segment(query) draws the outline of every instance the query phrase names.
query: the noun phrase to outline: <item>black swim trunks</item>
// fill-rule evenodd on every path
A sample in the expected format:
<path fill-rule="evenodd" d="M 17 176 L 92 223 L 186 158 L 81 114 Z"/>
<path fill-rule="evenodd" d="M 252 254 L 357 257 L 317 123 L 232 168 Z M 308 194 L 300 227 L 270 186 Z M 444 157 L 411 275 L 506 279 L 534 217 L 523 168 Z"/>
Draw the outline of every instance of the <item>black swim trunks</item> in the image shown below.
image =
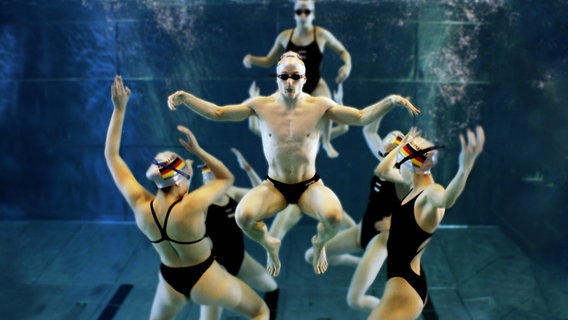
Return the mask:
<path fill-rule="evenodd" d="M 296 204 L 301 196 L 309 186 L 316 182 L 320 180 L 320 176 L 316 173 L 312 178 L 302 182 L 291 184 L 287 184 L 273 179 L 267 176 L 266 179 L 273 183 L 276 188 L 284 197 L 288 203 L 292 204 Z"/>

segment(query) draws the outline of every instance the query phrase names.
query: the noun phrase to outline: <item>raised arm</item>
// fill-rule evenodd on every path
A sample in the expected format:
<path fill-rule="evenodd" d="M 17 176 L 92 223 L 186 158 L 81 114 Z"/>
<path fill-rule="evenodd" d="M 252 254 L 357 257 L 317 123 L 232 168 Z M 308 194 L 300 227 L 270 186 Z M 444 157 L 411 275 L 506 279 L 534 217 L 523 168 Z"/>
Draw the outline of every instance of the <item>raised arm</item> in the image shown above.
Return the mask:
<path fill-rule="evenodd" d="M 249 130 L 259 137 L 261 136 L 260 130 L 260 126 L 258 117 L 253 115 L 248 118 L 248 122 Z M 250 86 L 248 91 L 249 95 L 249 99 L 252 98 L 256 97 L 260 95 L 260 90 L 255 81 L 253 81 Z"/>
<path fill-rule="evenodd" d="M 396 160 L 396 155 L 399 151 L 403 144 L 402 143 L 394 149 L 389 153 L 387 155 L 379 164 L 376 170 L 377 176 L 383 180 L 390 181 L 394 183 L 405 183 L 404 179 L 397 168 L 395 168 Z"/>
<path fill-rule="evenodd" d="M 345 124 L 338 124 L 336 125 L 331 127 L 330 137 L 330 141 L 348 132 L 349 130 L 349 126 Z M 337 104 L 341 105 L 345 104 L 343 102 L 343 84 L 339 83 L 336 91 L 333 91 L 333 99 Z"/>
<path fill-rule="evenodd" d="M 235 105 L 219 106 L 215 104 L 204 100 L 184 91 L 178 91 L 168 96 L 168 105 L 171 110 L 176 110 L 177 106 L 183 104 L 195 112 L 208 119 L 216 121 L 241 121 L 247 118 L 253 114 L 253 110 L 248 105 L 243 103 Z"/>
<path fill-rule="evenodd" d="M 391 95 L 378 102 L 361 110 L 351 107 L 336 105 L 328 109 L 327 113 L 330 118 L 331 119 L 339 123 L 355 125 L 360 125 L 360 126 L 368 124 L 389 112 L 395 107 L 399 106 L 407 108 L 411 114 L 419 114 L 420 110 L 413 106 L 410 101 L 398 95 Z"/>
<path fill-rule="evenodd" d="M 259 120 L 257 116 L 250 116 L 248 120 L 248 126 L 250 131 L 256 135 L 260 137 L 261 136 Z"/>
<path fill-rule="evenodd" d="M 235 155 L 237 158 L 240 168 L 244 170 L 246 173 L 250 181 L 252 186 L 255 187 L 262 183 L 262 181 L 259 176 L 256 172 L 250 165 L 248 162 L 241 153 L 240 151 L 235 148 L 231 148 L 231 150 Z"/>
<path fill-rule="evenodd" d="M 132 209 L 136 204 L 142 198 L 152 196 L 136 179 L 127 165 L 119 153 L 124 119 L 127 105 L 131 92 L 129 88 L 123 85 L 121 77 L 117 75 L 111 87 L 111 96 L 114 108 L 107 131 L 104 153 L 107 166 L 117 187 Z"/>
<path fill-rule="evenodd" d="M 227 167 L 222 162 L 202 148 L 201 148 L 192 132 L 187 128 L 178 124 L 177 129 L 186 136 L 186 140 L 180 138 L 179 141 L 185 148 L 187 150 L 202 160 L 204 164 L 208 166 L 215 178 L 205 185 L 192 192 L 190 201 L 201 204 L 206 207 L 216 199 L 217 197 L 226 192 L 229 187 L 231 187 L 234 181 L 234 177 Z M 184 197 L 185 202 L 189 197 Z"/>
<path fill-rule="evenodd" d="M 440 188 L 428 194 L 428 201 L 433 207 L 440 208 L 448 208 L 452 207 L 457 199 L 463 191 L 468 177 L 478 156 L 480 155 L 483 149 L 485 138 L 483 127 L 479 126 L 476 129 L 476 133 L 469 129 L 467 131 L 467 143 L 463 134 L 460 135 L 461 151 L 459 157 L 459 166 L 458 171 L 445 189 Z"/>
<path fill-rule="evenodd" d="M 342 60 L 344 64 L 339 68 L 338 73 L 336 80 L 337 83 L 341 83 L 346 80 L 349 76 L 352 68 L 351 59 L 350 53 L 348 51 L 340 41 L 329 31 L 322 28 L 322 33 L 327 39 L 326 45 L 339 56 Z"/>
<path fill-rule="evenodd" d="M 406 183 L 399 170 L 395 166 L 397 158 L 396 158 L 399 151 L 405 144 L 420 134 L 417 129 L 413 127 L 405 136 L 399 145 L 396 147 L 383 158 L 378 165 L 376 173 L 381 179 L 390 181 L 395 183 L 406 184 Z"/>
<path fill-rule="evenodd" d="M 254 56 L 250 54 L 245 55 L 243 59 L 243 65 L 247 68 L 251 68 L 253 65 L 266 68 L 271 67 L 277 60 L 284 51 L 283 39 L 287 39 L 286 35 L 288 31 L 282 31 L 277 37 L 272 47 L 266 56 Z"/>

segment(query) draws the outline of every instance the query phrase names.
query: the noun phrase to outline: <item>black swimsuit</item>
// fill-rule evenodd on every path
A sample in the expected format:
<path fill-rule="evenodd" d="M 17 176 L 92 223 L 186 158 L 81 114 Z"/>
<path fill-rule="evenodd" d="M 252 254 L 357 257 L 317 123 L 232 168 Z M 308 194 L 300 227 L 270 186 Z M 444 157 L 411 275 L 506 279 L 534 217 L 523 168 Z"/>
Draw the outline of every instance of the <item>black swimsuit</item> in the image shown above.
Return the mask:
<path fill-rule="evenodd" d="M 384 181 L 373 175 L 370 186 L 370 190 L 367 207 L 361 222 L 361 226 L 360 243 L 361 247 L 365 249 L 372 238 L 381 232 L 376 230 L 375 223 L 391 215 L 394 210 L 400 206 L 400 201 L 396 193 L 395 184 L 389 181 Z"/>
<path fill-rule="evenodd" d="M 314 25 L 314 40 L 308 46 L 299 46 L 294 44 L 292 41 L 294 30 L 293 28 L 288 43 L 285 49 L 285 52 L 290 51 L 294 51 L 300 55 L 306 67 L 306 82 L 303 87 L 303 91 L 310 94 L 315 90 L 321 77 L 320 70 L 323 58 L 323 54 L 320 50 L 317 40 L 316 33 L 316 28 Z"/>
<path fill-rule="evenodd" d="M 202 276 L 209 268 L 213 264 L 214 260 L 213 255 L 210 255 L 207 259 L 199 264 L 187 267 L 171 267 L 167 266 L 162 263 L 160 265 L 160 272 L 165 281 L 177 291 L 189 298 L 192 289 Z"/>
<path fill-rule="evenodd" d="M 237 275 L 243 262 L 245 250 L 244 243 L 244 236 L 242 231 L 237 224 L 235 218 L 235 212 L 238 203 L 229 196 L 229 201 L 225 206 L 220 206 L 213 204 L 209 206 L 206 221 L 207 232 L 213 243 L 213 252 L 216 261 L 225 267 L 228 272 L 235 276 Z"/>
<path fill-rule="evenodd" d="M 214 260 L 212 253 L 206 260 L 196 265 L 185 267 L 170 267 L 162 263 L 160 265 L 160 272 L 165 281 L 176 290 L 188 298 L 192 289 L 209 267 L 213 264 Z M 161 233 L 161 239 L 150 242 L 155 243 L 159 243 L 167 240 L 179 244 L 194 244 L 201 241 L 207 237 L 207 232 L 198 240 L 186 242 L 177 241 L 170 238 L 167 234 L 166 230 L 168 218 L 171 211 L 174 206 L 182 200 L 180 198 L 169 207 L 165 218 L 163 228 L 160 224 L 153 208 L 153 201 L 151 201 L 150 206 L 155 222 Z"/>
<path fill-rule="evenodd" d="M 411 267 L 411 261 L 425 248 L 419 249 L 433 234 L 427 232 L 420 228 L 416 221 L 414 214 L 414 207 L 416 200 L 419 195 L 407 203 L 401 206 L 392 214 L 390 231 L 387 243 L 388 256 L 387 263 L 387 279 L 395 277 L 400 277 L 406 280 L 415 290 L 420 296 L 424 303 L 428 295 L 426 277 L 423 269 L 420 265 L 421 274 L 416 274 Z"/>

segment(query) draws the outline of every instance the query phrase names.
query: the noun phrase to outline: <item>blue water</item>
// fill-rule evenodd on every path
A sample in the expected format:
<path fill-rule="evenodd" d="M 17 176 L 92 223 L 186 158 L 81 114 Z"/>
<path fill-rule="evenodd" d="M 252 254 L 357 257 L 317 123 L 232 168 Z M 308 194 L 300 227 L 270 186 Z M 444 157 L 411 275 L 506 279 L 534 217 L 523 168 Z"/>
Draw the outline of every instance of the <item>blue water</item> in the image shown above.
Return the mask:
<path fill-rule="evenodd" d="M 182 123 L 193 129 L 201 144 L 235 170 L 238 185 L 249 185 L 228 148 L 237 147 L 262 176 L 267 170 L 259 139 L 243 123 L 217 123 L 205 120 L 185 109 L 172 113 L 166 107 L 166 97 L 180 88 L 221 105 L 245 100 L 250 82 L 256 81 L 264 95 L 276 89 L 271 69 L 245 69 L 241 62 L 245 54 L 265 55 L 280 30 L 294 26 L 292 4 L 281 1 L 59 1 L 3 1 L 0 5 L 0 103 L 2 143 L 0 218 L 6 220 L 42 219 L 132 221 L 131 213 L 113 184 L 103 158 L 104 137 L 112 109 L 109 88 L 115 74 L 120 73 L 133 92 L 123 133 L 122 154 L 140 181 L 153 154 L 166 148 L 182 152 L 174 125 Z M 498 225 L 533 256 L 568 265 L 565 231 L 568 226 L 566 191 L 568 150 L 566 142 L 566 112 L 568 1 L 423 1 L 318 1 L 315 24 L 327 28 L 347 47 L 353 59 L 353 71 L 344 86 L 344 103 L 361 109 L 393 92 L 409 97 L 424 112 L 414 119 L 399 109 L 388 115 L 381 127 L 381 133 L 417 125 L 428 138 L 447 145 L 433 174 L 440 183 L 447 184 L 456 172 L 459 149 L 458 134 L 478 124 L 484 125 L 488 140 L 459 203 L 446 214 L 445 225 Z M 318 157 L 318 171 L 355 219 L 362 215 L 366 202 L 368 184 L 375 161 L 364 142 L 360 127 L 351 127 L 347 134 L 333 141 L 341 157 L 329 160 L 322 151 Z M 341 60 L 328 50 L 321 70 L 332 90 L 337 89 L 333 80 Z"/>

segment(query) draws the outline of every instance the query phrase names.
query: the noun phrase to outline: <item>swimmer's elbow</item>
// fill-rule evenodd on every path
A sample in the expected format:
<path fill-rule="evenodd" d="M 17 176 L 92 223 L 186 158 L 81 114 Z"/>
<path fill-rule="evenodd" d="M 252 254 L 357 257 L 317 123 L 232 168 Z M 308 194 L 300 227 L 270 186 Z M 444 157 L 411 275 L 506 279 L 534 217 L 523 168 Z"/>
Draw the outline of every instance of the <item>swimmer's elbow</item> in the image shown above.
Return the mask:
<path fill-rule="evenodd" d="M 223 112 L 223 109 L 219 107 L 218 107 L 203 115 L 210 120 L 217 121 L 223 121 L 225 116 L 225 112 Z"/>
<path fill-rule="evenodd" d="M 210 119 L 211 120 L 219 121 L 221 119 L 222 115 L 222 113 L 220 109 L 218 108 L 216 108 L 210 112 L 206 114 L 206 117 Z"/>

